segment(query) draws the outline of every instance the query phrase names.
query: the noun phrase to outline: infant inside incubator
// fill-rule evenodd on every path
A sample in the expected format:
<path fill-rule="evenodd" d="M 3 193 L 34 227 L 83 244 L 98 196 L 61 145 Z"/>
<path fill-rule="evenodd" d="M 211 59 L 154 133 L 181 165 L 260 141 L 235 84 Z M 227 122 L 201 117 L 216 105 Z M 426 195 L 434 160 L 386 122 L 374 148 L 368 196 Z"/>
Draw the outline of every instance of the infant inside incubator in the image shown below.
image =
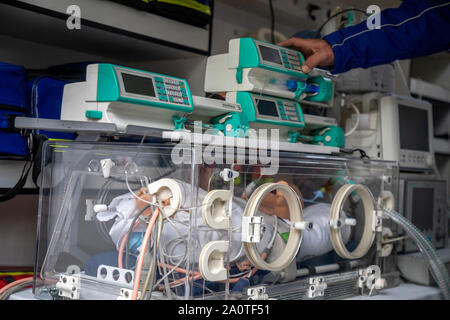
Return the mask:
<path fill-rule="evenodd" d="M 177 187 L 181 191 L 179 199 L 179 208 L 169 217 L 163 219 L 159 242 L 158 252 L 164 256 L 165 261 L 168 265 L 185 268 L 188 260 L 198 263 L 202 248 L 211 241 L 228 240 L 228 230 L 211 229 L 204 221 L 202 217 L 201 207 L 207 194 L 207 185 L 200 183 L 195 203 L 191 198 L 192 190 L 191 184 L 183 181 L 172 179 L 164 179 Z M 102 221 L 115 220 L 109 232 L 111 238 L 119 252 L 117 266 L 132 269 L 136 263 L 136 257 L 141 250 L 146 229 L 146 223 L 138 223 L 136 217 L 139 213 L 143 216 L 151 216 L 157 209 L 164 213 L 164 208 L 170 206 L 170 198 L 161 200 L 157 206 L 150 205 L 156 200 L 148 195 L 148 190 L 141 190 L 135 194 L 129 193 L 114 198 L 108 206 L 108 211 L 97 213 L 97 220 Z M 300 190 L 294 185 L 282 181 L 278 182 L 287 184 L 296 192 L 303 210 L 303 220 L 314 223 L 312 229 L 303 232 L 301 244 L 296 257 L 297 264 L 313 257 L 324 255 L 333 250 L 329 230 L 329 218 L 331 205 L 327 203 L 316 203 L 305 207 Z M 260 241 L 256 246 L 261 255 L 265 257 L 270 256 L 276 237 L 288 234 L 290 228 L 289 209 L 286 201 L 281 193 L 277 191 L 266 195 L 260 205 L 258 214 L 264 217 L 264 231 Z M 234 266 L 241 272 L 251 269 L 251 264 L 246 256 L 241 237 L 242 220 L 247 201 L 245 195 L 239 197 L 233 196 L 232 202 L 230 252 L 230 266 Z M 341 230 L 344 243 L 349 241 L 351 233 L 350 226 L 344 225 Z M 340 213 L 345 220 L 345 212 Z"/>

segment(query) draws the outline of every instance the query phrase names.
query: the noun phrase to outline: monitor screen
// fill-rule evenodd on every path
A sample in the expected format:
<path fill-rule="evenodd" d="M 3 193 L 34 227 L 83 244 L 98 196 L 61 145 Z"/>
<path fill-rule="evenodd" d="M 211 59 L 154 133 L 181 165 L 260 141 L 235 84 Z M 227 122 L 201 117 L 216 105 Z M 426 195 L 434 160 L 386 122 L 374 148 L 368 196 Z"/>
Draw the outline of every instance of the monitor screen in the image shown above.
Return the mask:
<path fill-rule="evenodd" d="M 411 208 L 412 212 L 411 219 L 413 224 L 422 230 L 432 230 L 433 226 L 434 198 L 434 189 L 430 188 L 414 188 L 412 198 L 412 206 Z"/>
<path fill-rule="evenodd" d="M 282 65 L 282 61 L 278 50 L 268 47 L 260 45 L 259 47 L 261 54 L 263 60 L 281 65 Z"/>
<path fill-rule="evenodd" d="M 0 233 L 3 243 L 0 247 L 0 267 L 17 266 L 32 270 L 35 263 L 36 233 L 36 222 L 38 217 L 39 205 L 39 194 L 37 190 L 29 189 L 22 189 L 20 194 L 16 195 L 13 199 L 6 201 L 0 203 L 0 212 L 1 218 L 0 229 Z M 1 188 L 0 193 L 8 191 Z M 47 218 L 42 218 L 43 222 Z M 43 257 L 39 262 L 42 262 Z"/>
<path fill-rule="evenodd" d="M 398 105 L 399 111 L 400 148 L 402 149 L 422 151 L 429 151 L 428 118 L 428 111 L 426 110 L 408 106 Z"/>
<path fill-rule="evenodd" d="M 152 78 L 146 77 L 125 73 L 121 73 L 125 90 L 127 93 L 155 97 L 155 94 L 153 80 Z"/>
<path fill-rule="evenodd" d="M 261 115 L 279 117 L 277 107 L 275 103 L 276 102 L 266 100 L 256 99 L 255 100 L 257 106 L 258 112 Z"/>

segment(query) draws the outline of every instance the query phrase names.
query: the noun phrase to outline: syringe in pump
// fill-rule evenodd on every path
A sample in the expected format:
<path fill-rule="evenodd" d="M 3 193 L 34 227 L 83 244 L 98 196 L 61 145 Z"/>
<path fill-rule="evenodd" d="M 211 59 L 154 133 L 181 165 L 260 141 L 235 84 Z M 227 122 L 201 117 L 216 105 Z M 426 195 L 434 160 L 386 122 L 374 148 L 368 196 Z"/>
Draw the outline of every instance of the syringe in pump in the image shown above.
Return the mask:
<path fill-rule="evenodd" d="M 298 100 L 321 102 L 327 102 L 332 99 L 333 89 L 332 85 L 331 80 L 320 76 L 309 79 L 306 81 L 299 81 L 292 79 L 287 79 L 274 78 L 270 79 L 271 86 L 276 86 L 279 90 L 274 90 L 273 94 L 277 96 L 284 97 L 290 99 L 300 101 Z"/>

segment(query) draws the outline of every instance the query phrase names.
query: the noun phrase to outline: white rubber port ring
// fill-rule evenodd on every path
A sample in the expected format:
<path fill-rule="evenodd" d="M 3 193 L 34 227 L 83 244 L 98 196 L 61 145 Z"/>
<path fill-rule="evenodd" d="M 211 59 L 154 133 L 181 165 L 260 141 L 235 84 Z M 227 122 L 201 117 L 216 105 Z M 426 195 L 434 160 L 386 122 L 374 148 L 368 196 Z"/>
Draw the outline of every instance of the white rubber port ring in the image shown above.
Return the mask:
<path fill-rule="evenodd" d="M 228 249 L 229 241 L 213 241 L 206 244 L 202 249 L 199 259 L 199 270 L 202 276 L 205 280 L 212 281 L 219 281 L 226 280 L 227 276 L 227 271 L 224 265 L 224 256 Z"/>
<path fill-rule="evenodd" d="M 256 267 L 262 270 L 280 271 L 286 268 L 293 260 L 296 256 L 300 246 L 302 237 L 302 231 L 298 230 L 293 227 L 295 223 L 303 221 L 302 216 L 302 209 L 300 205 L 300 201 L 296 193 L 289 185 L 278 183 L 266 183 L 257 188 L 249 199 L 244 212 L 244 216 L 255 216 L 262 201 L 267 194 L 275 190 L 280 191 L 286 200 L 289 208 L 291 226 L 288 240 L 286 246 L 280 256 L 270 263 L 263 260 L 260 253 L 258 251 L 255 243 L 242 242 L 247 256 L 252 264 Z"/>
<path fill-rule="evenodd" d="M 363 203 L 365 215 L 365 222 L 363 234 L 357 247 L 352 252 L 348 251 L 342 239 L 341 228 L 336 228 L 330 227 L 330 236 L 333 247 L 339 256 L 346 259 L 358 259 L 366 255 L 372 245 L 376 233 L 372 230 L 374 215 L 374 197 L 368 188 L 360 184 L 346 184 L 339 189 L 333 200 L 330 211 L 330 221 L 338 221 L 340 218 L 340 214 L 346 199 L 352 192 L 357 191 Z"/>
<path fill-rule="evenodd" d="M 232 198 L 230 190 L 225 190 L 217 189 L 209 192 L 206 196 L 203 201 L 202 208 L 202 216 L 203 220 L 207 226 L 213 229 L 228 229 L 229 221 L 226 215 L 226 206 L 227 202 Z"/>
<path fill-rule="evenodd" d="M 182 193 L 181 188 L 177 181 L 173 179 L 168 178 L 164 178 L 150 184 L 149 184 L 148 188 L 151 195 L 156 195 L 156 200 L 159 206 L 164 218 L 168 218 L 177 212 L 181 205 L 182 201 Z M 170 206 L 164 206 L 163 203 L 165 201 L 170 198 Z"/>

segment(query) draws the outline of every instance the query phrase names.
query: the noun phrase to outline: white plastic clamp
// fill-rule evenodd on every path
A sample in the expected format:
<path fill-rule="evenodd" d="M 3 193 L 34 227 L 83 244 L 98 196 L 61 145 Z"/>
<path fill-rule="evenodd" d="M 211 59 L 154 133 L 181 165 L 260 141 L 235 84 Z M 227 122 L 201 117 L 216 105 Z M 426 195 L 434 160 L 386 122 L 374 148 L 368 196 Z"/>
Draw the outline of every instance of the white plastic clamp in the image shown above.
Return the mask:
<path fill-rule="evenodd" d="M 329 226 L 334 229 L 339 229 L 342 225 L 342 223 L 340 219 L 330 219 L 329 222 Z"/>
<path fill-rule="evenodd" d="M 353 218 L 345 218 L 344 223 L 345 225 L 352 226 L 356 226 L 357 222 L 357 220 Z"/>
<path fill-rule="evenodd" d="M 372 223 L 373 221 L 372 227 L 372 231 L 377 232 L 382 232 L 382 228 L 383 212 L 382 210 L 374 210 L 373 212 L 373 216 Z"/>
<path fill-rule="evenodd" d="M 104 212 L 108 210 L 108 206 L 105 204 L 95 204 L 93 207 L 94 212 L 97 213 Z"/>
<path fill-rule="evenodd" d="M 311 298 L 323 297 L 325 293 L 325 289 L 327 289 L 327 285 L 325 281 L 324 277 L 311 277 L 313 278 L 309 278 L 309 283 L 310 285 L 306 294 L 307 297 L 313 299 Z"/>
<path fill-rule="evenodd" d="M 378 205 L 379 207 L 383 206 L 389 209 L 393 210 L 395 205 L 395 200 L 394 196 L 392 192 L 387 190 L 383 190 L 380 194 L 378 200 Z"/>
<path fill-rule="evenodd" d="M 370 290 L 374 289 L 379 290 L 385 287 L 386 283 L 385 279 L 381 278 L 381 271 L 378 265 L 372 265 L 368 267 L 369 268 L 359 270 L 359 276 L 357 284 L 359 288 L 364 289 L 364 286 L 365 287 Z"/>
<path fill-rule="evenodd" d="M 293 227 L 297 230 L 308 230 L 306 231 L 312 230 L 314 225 L 313 222 L 301 221 L 297 221 L 299 222 L 294 222 Z"/>
<path fill-rule="evenodd" d="M 357 220 L 352 218 L 345 218 L 344 220 L 340 219 L 333 219 L 329 220 L 329 226 L 334 229 L 338 229 L 342 227 L 343 225 L 354 226 L 357 224 Z"/>
<path fill-rule="evenodd" d="M 263 286 L 260 286 L 256 287 L 248 288 L 247 291 L 248 300 L 268 300 L 268 295 L 266 292 L 266 288 Z"/>
<path fill-rule="evenodd" d="M 235 179 L 239 176 L 239 172 L 226 168 L 220 172 L 220 175 L 224 181 L 230 181 Z"/>
<path fill-rule="evenodd" d="M 261 216 L 244 216 L 242 219 L 242 227 L 241 238 L 242 242 L 251 243 L 259 243 L 262 237 L 264 224 L 264 218 Z"/>
<path fill-rule="evenodd" d="M 80 297 L 80 280 L 79 276 L 74 274 L 74 275 L 70 276 L 66 275 L 60 275 L 59 280 L 56 284 L 56 288 L 58 289 L 58 296 L 74 300 L 78 300 Z"/>
<path fill-rule="evenodd" d="M 104 178 L 109 178 L 111 171 L 112 167 L 116 166 L 115 165 L 115 163 L 111 160 L 113 159 L 104 159 L 100 160 L 101 167 Z"/>
<path fill-rule="evenodd" d="M 132 290 L 124 288 L 121 288 L 120 290 L 120 294 L 117 298 L 117 300 L 131 300 L 132 296 Z"/>
<path fill-rule="evenodd" d="M 393 243 L 383 243 L 383 241 L 385 241 L 393 236 L 393 234 L 390 228 L 384 227 L 382 229 L 382 238 L 379 249 L 380 253 L 379 253 L 381 257 L 385 257 L 389 256 L 392 252 L 394 246 Z"/>

